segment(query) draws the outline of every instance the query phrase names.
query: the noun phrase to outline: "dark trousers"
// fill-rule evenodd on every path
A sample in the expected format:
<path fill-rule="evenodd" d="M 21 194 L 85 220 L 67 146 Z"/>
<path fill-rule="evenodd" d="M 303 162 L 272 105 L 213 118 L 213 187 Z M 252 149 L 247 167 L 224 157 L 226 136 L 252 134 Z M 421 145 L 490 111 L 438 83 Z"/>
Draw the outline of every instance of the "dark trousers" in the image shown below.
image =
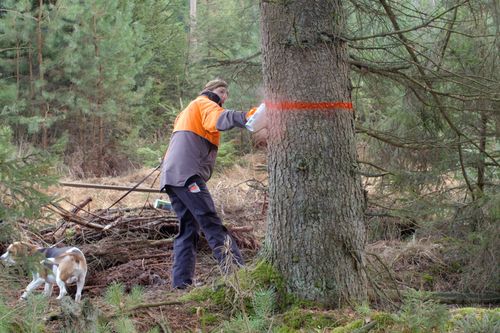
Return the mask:
<path fill-rule="evenodd" d="M 179 233 L 174 240 L 174 262 L 172 270 L 172 284 L 174 288 L 183 288 L 193 283 L 193 278 L 195 269 L 196 255 L 196 246 L 199 239 L 200 227 L 219 264 L 223 269 L 223 271 L 227 271 L 226 261 L 228 257 L 224 250 L 224 244 L 228 236 L 231 244 L 231 251 L 233 260 L 236 265 L 243 265 L 244 261 L 236 244 L 223 225 L 216 212 L 213 200 L 203 179 L 197 175 L 189 179 L 184 187 L 165 186 L 165 189 L 170 198 L 172 206 L 179 220 Z"/>

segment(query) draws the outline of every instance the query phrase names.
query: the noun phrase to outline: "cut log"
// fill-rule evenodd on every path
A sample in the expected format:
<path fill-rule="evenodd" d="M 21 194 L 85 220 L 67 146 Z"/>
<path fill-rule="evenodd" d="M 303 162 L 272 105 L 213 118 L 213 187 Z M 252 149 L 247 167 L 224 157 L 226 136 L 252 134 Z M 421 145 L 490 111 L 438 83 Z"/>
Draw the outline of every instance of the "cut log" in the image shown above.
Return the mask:
<path fill-rule="evenodd" d="M 64 186 L 81 188 L 85 188 L 102 189 L 106 190 L 129 191 L 140 192 L 153 193 L 161 193 L 161 191 L 157 189 L 140 187 L 131 187 L 121 186 L 109 185 L 95 184 L 81 183 L 59 182 L 60 185 Z"/>

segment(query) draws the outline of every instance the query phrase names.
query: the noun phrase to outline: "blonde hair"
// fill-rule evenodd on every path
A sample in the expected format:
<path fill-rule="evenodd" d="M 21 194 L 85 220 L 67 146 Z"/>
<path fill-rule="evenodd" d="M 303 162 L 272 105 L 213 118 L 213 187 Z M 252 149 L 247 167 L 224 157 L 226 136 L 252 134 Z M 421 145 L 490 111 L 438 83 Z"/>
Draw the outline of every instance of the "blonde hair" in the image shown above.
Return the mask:
<path fill-rule="evenodd" d="M 223 87 L 227 88 L 228 86 L 227 82 L 219 78 L 216 78 L 216 79 L 209 81 L 205 86 L 202 91 L 203 92 L 208 91 L 212 91 L 219 87 Z"/>

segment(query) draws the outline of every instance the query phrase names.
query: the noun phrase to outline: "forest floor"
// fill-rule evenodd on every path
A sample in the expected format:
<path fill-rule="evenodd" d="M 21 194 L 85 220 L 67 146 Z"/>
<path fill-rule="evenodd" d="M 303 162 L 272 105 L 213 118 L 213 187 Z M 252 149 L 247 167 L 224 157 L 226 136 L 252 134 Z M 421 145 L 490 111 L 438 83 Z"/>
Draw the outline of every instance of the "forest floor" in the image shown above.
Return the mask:
<path fill-rule="evenodd" d="M 69 187 L 53 187 L 49 192 L 60 199 L 59 206 L 54 208 L 52 218 L 35 232 L 24 226 L 24 237 L 45 245 L 60 244 L 79 246 L 87 256 L 89 271 L 83 294 L 84 306 L 109 320 L 115 331 L 119 331 L 119 319 L 128 318 L 138 332 L 145 332 L 156 326 L 161 332 L 206 332 L 214 330 L 221 331 L 221 323 L 228 320 L 235 310 L 227 309 L 218 313 L 208 313 L 213 299 L 194 296 L 203 288 L 215 290 L 220 287 L 221 273 L 206 243 L 202 241 L 197 256 L 196 277 L 197 286 L 182 292 L 171 289 L 170 273 L 172 262 L 172 238 L 177 232 L 174 212 L 155 209 L 151 206 L 156 199 L 169 200 L 165 194 L 133 192 L 120 200 L 125 192 Z M 372 242 L 367 246 L 369 272 L 373 277 L 370 297 L 374 308 L 390 307 L 390 296 L 379 294 L 382 289 L 441 291 L 453 290 L 459 281 L 458 273 L 450 268 L 442 251 L 443 244 L 429 238 L 413 239 L 406 240 L 390 239 Z M 250 268 L 255 267 L 265 232 L 267 175 L 261 166 L 266 163 L 262 155 L 251 155 L 242 161 L 243 166 L 236 166 L 213 177 L 208 184 L 221 217 L 235 237 Z M 334 326 L 346 325 L 352 320 L 358 325 L 340 332 L 350 332 L 365 326 L 373 315 L 350 309 L 327 311 L 318 307 L 309 307 L 274 319 L 279 327 L 279 322 L 286 322 L 291 331 L 331 332 Z M 152 171 L 147 169 L 141 169 L 121 177 L 78 180 L 64 179 L 68 181 L 126 186 L 134 186 Z M 59 303 L 54 297 L 50 300 L 47 327 L 54 332 L 62 331 L 62 326 L 68 327 L 68 310 L 61 320 Z M 18 305 L 19 290 L 11 289 L 6 303 L 14 308 Z M 153 173 L 140 187 L 158 188 L 157 173 Z M 83 201 L 87 203 L 78 213 L 68 213 Z M 137 287 L 141 287 L 140 300 L 132 300 Z M 241 306 L 234 298 L 228 303 L 237 308 Z M 30 281 L 26 278 L 17 285 L 26 284 Z M 108 225 L 109 229 L 100 229 L 99 225 Z M 89 222 L 94 223 L 99 227 L 88 227 Z M 118 294 L 119 302 L 112 303 Z M 451 311 L 458 306 L 450 305 Z M 246 330 L 251 331 L 247 324 Z"/>
<path fill-rule="evenodd" d="M 47 246 L 54 244 L 80 247 L 86 255 L 89 268 L 82 298 L 89 300 L 92 306 L 108 314 L 114 310 L 105 300 L 109 287 L 119 282 L 125 293 L 130 293 L 134 286 L 142 287 L 141 303 L 153 304 L 174 301 L 190 290 L 181 293 L 172 289 L 170 275 L 172 263 L 172 239 L 178 231 L 174 212 L 152 208 L 156 199 L 168 200 L 167 194 L 132 192 L 122 199 L 125 192 L 121 191 L 56 186 L 49 189 L 48 193 L 59 199 L 57 206 L 51 208 L 51 218 L 44 222 L 21 221 L 19 225 L 24 240 Z M 208 184 L 221 218 L 238 242 L 246 262 L 251 263 L 257 254 L 265 232 L 266 196 L 262 190 L 266 180 L 266 172 L 256 171 L 263 162 L 261 155 L 252 155 L 243 161 L 248 167 L 235 166 L 226 172 L 219 172 Z M 193 302 L 179 302 L 179 304 L 146 307 L 142 310 L 135 311 L 132 317 L 137 331 L 144 331 L 158 325 L 168 327 L 173 331 L 193 331 L 199 324 L 199 318 L 193 312 Z M 199 245 L 195 277 L 197 286 L 212 284 L 222 275 L 206 242 L 202 240 Z M 91 178 L 82 180 L 68 179 L 61 180 L 68 182 L 128 186 L 133 187 L 150 173 L 151 169 L 141 169 L 120 177 Z M 158 188 L 158 171 L 142 182 L 141 187 Z M 16 307 L 18 290 L 6 291 L 10 295 L 8 305 Z M 85 226 L 94 222 L 98 225 L 113 225 L 107 231 Z M 83 209 L 76 213 L 71 213 L 75 206 L 85 202 Z M 57 309 L 58 303 L 53 296 L 50 302 L 50 309 Z M 54 331 L 58 331 L 60 323 L 56 320 L 51 324 Z M 26 276 L 18 285 L 27 285 L 30 280 Z M 8 244 L 0 244 L 2 254 Z M 74 286 L 68 292 L 75 293 Z M 54 295 L 59 292 L 56 285 Z M 36 233 L 33 229 L 42 230 Z"/>

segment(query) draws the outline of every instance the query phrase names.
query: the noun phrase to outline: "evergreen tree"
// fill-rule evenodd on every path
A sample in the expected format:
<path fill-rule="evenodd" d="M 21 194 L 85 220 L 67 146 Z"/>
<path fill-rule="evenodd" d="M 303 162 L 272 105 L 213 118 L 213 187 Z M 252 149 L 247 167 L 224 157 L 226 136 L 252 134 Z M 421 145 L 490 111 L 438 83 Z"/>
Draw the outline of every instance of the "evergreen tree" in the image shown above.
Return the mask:
<path fill-rule="evenodd" d="M 41 214 L 41 208 L 54 199 L 44 193 L 44 191 L 49 185 L 53 185 L 57 179 L 54 175 L 54 158 L 45 152 L 35 150 L 19 155 L 11 141 L 12 137 L 12 133 L 11 129 L 5 126 L 0 126 L 0 241 L 6 241 L 13 231 L 12 223 L 22 218 L 27 219 L 39 217 Z M 0 121 L 4 118 L 0 116 Z"/>
<path fill-rule="evenodd" d="M 446 207 L 463 205 L 455 201 L 458 195 L 463 200 L 470 203 L 494 193 L 496 185 L 492 181 L 498 177 L 498 155 L 495 146 L 498 137 L 495 133 L 495 113 L 499 88 L 498 65 L 499 44 L 493 42 L 498 34 L 495 10 L 491 3 L 479 1 L 472 4 L 440 2 L 417 2 L 408 6 L 381 0 L 377 3 L 354 0 L 349 34 L 352 66 L 357 72 L 353 79 L 359 120 L 359 130 L 368 135 L 365 170 L 372 174 L 384 171 L 384 179 L 374 182 L 382 188 L 398 188 L 398 195 L 405 195 L 404 201 L 419 208 L 405 207 L 404 216 L 420 218 L 443 211 L 443 207 L 435 204 L 440 201 Z M 448 182 L 456 182 L 453 195 L 443 190 Z M 428 192 L 434 193 L 431 200 Z M 376 172 L 373 165 L 379 168 Z"/>
<path fill-rule="evenodd" d="M 67 163 L 80 170 L 82 174 L 104 175 L 125 169 L 122 164 L 127 152 L 123 144 L 132 132 L 131 125 L 134 113 L 140 106 L 140 101 L 144 93 L 144 86 L 137 86 L 135 79 L 149 59 L 149 53 L 142 50 L 143 38 L 142 25 L 133 22 L 133 4 L 116 0 L 103 2 L 98 0 L 82 2 L 73 0 L 61 1 L 57 2 L 61 26 L 53 30 L 53 46 L 59 45 L 60 51 L 57 56 L 59 66 L 52 76 L 64 84 L 57 85 L 55 96 L 61 108 L 65 110 L 66 118 L 60 125 L 69 132 L 70 140 L 68 150 Z"/>
<path fill-rule="evenodd" d="M 154 145 L 159 144 L 163 150 L 165 141 L 170 136 L 171 126 L 177 113 L 185 106 L 186 101 L 183 100 L 185 95 L 186 77 L 184 68 L 187 49 L 186 1 L 178 0 L 165 1 L 147 0 L 136 4 L 134 12 L 135 20 L 144 27 L 144 39 L 140 47 L 151 54 L 151 57 L 138 77 L 138 82 L 150 84 L 151 88 L 143 99 L 144 108 L 136 116 L 137 132 L 143 144 L 150 142 Z"/>
<path fill-rule="evenodd" d="M 350 106 L 351 96 L 347 44 L 335 37 L 344 32 L 345 15 L 341 0 L 315 1 L 298 0 L 291 3 L 262 3 L 262 29 L 263 69 L 265 82 L 269 124 L 269 205 L 266 241 L 271 261 L 284 277 L 287 289 L 300 298 L 336 307 L 365 302 L 367 298 L 367 280 L 365 268 L 365 228 L 363 212 L 363 199 L 360 178 L 357 172 L 354 114 Z"/>
<path fill-rule="evenodd" d="M 38 108 L 40 88 L 44 84 L 38 80 L 35 47 L 34 49 L 37 23 L 36 11 L 32 8 L 32 2 L 27 0 L 7 0 L 2 2 L 0 20 L 0 56 L 0 107 L 3 113 L 4 119 L 9 125 L 13 126 L 15 139 L 19 142 L 39 142 L 40 125 L 43 121 L 43 117 L 40 113 Z"/>

